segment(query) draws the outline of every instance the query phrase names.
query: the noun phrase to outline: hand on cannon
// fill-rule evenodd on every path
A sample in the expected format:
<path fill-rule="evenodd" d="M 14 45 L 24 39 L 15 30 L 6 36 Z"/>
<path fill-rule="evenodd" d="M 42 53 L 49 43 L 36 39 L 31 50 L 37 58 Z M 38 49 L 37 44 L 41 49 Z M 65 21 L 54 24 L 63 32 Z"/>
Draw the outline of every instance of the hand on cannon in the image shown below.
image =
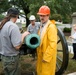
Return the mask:
<path fill-rule="evenodd" d="M 35 50 L 40 44 L 40 39 L 39 35 L 35 34 L 31 34 L 27 35 L 24 39 L 24 43 L 20 49 L 20 54 L 26 55 L 24 54 L 30 54 L 34 52 L 33 50 Z"/>

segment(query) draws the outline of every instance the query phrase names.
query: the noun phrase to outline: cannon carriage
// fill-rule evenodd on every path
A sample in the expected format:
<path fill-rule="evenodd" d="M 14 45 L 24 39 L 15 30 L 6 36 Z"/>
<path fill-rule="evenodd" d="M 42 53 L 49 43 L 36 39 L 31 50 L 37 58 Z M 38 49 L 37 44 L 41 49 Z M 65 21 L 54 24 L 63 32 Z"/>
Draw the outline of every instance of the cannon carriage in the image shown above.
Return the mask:
<path fill-rule="evenodd" d="M 57 28 L 58 29 L 58 41 L 57 41 L 58 48 L 57 49 L 56 75 L 62 75 L 67 68 L 68 65 L 68 61 L 69 61 L 69 52 L 68 52 L 68 45 L 67 45 L 67 42 L 66 39 L 62 31 L 61 31 L 61 29 Z M 27 38 L 25 38 L 25 42 L 26 42 L 26 40 L 29 42 L 29 44 L 28 43 L 23 44 L 22 47 L 20 48 L 20 53 L 21 55 L 34 54 L 36 52 L 32 50 L 35 50 L 36 47 L 38 47 L 39 44 L 40 43 L 39 37 L 36 34 L 30 34 L 30 36 L 27 37 L 31 37 L 27 39 Z M 32 35 L 32 36 L 31 35 Z M 27 44 L 28 44 L 28 45 Z M 35 45 L 35 46 L 34 46 Z"/>

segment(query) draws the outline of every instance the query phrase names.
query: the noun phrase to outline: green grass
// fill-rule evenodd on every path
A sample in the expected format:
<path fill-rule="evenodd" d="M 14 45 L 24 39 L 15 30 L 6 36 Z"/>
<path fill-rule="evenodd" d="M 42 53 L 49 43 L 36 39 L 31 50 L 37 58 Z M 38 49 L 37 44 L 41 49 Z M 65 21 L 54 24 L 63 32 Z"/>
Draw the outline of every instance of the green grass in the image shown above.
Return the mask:
<path fill-rule="evenodd" d="M 23 24 L 22 23 L 22 27 L 25 27 L 27 25 Z"/>
<path fill-rule="evenodd" d="M 27 72 L 35 71 L 36 65 L 36 61 L 32 61 L 33 58 L 28 55 L 22 55 L 20 59 L 21 69 L 22 74 L 25 75 L 26 71 Z M 71 59 L 73 55 L 71 54 L 69 54 L 69 61 L 68 66 L 66 70 L 63 75 L 65 75 L 69 73 L 76 72 L 76 60 L 73 60 Z M 0 75 L 3 75 L 2 65 L 0 61 Z"/>
<path fill-rule="evenodd" d="M 1 61 L 0 64 L 0 75 L 3 75 L 3 69 Z"/>
<path fill-rule="evenodd" d="M 32 61 L 32 57 L 31 57 L 28 55 L 22 55 L 20 59 L 21 68 L 21 72 L 24 74 L 27 72 L 35 71 L 36 63 L 36 61 Z M 71 59 L 73 55 L 71 54 L 69 54 L 69 61 L 67 69 L 64 73 L 63 75 L 65 75 L 69 73 L 75 72 L 76 70 L 76 60 L 73 60 Z M 3 75 L 2 65 L 0 61 L 0 75 Z"/>
<path fill-rule="evenodd" d="M 76 72 L 76 60 L 73 60 L 71 59 L 73 56 L 74 55 L 69 53 L 69 61 L 67 69 L 64 74 L 64 75 L 74 72 Z"/>
<path fill-rule="evenodd" d="M 31 72 L 35 71 L 35 69 L 36 61 L 32 61 L 33 58 L 28 55 L 25 55 L 21 56 L 21 57 L 20 61 L 21 59 L 20 65 L 21 63 L 21 70 L 23 74 L 24 72 L 24 75 L 25 75 L 26 72 Z"/>

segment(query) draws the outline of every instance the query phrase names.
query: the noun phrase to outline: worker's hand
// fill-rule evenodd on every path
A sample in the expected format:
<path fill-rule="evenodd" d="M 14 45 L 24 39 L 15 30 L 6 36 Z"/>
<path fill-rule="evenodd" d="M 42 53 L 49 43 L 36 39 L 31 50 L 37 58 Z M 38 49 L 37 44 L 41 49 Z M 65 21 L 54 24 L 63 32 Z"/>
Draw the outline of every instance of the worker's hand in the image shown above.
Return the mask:
<path fill-rule="evenodd" d="M 73 39 L 72 35 L 71 37 L 70 35 L 69 38 Z"/>
<path fill-rule="evenodd" d="M 72 36 L 69 36 L 70 39 Z"/>
<path fill-rule="evenodd" d="M 29 33 L 30 35 L 30 33 L 26 31 L 27 32 L 25 32 L 22 34 L 24 37 L 28 35 Z"/>

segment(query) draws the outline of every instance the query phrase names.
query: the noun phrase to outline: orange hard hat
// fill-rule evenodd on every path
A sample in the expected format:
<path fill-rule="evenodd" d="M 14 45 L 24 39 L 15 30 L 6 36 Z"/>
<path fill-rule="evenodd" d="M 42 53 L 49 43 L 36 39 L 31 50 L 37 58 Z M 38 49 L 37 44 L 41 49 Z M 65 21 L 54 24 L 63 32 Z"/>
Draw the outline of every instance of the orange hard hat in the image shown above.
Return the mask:
<path fill-rule="evenodd" d="M 45 6 L 41 6 L 37 14 L 40 15 L 50 15 L 50 8 L 49 7 L 44 5 Z"/>

